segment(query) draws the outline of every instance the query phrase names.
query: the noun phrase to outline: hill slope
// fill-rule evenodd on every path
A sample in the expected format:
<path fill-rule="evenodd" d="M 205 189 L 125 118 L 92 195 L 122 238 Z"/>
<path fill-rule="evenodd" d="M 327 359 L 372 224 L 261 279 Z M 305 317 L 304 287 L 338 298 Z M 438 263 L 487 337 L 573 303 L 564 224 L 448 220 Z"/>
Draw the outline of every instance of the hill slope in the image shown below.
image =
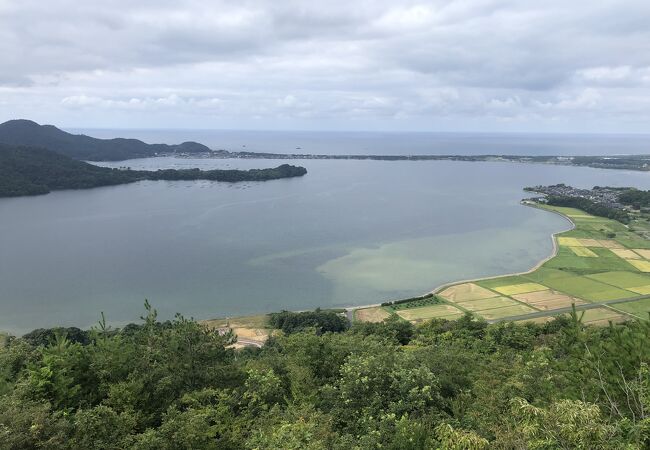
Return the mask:
<path fill-rule="evenodd" d="M 99 139 L 83 135 L 77 135 L 65 132 L 52 125 L 40 125 L 30 120 L 11 120 L 0 125 L 0 143 L 18 146 L 39 147 L 60 153 L 75 159 L 98 161 L 114 161 L 142 157 L 148 157 L 160 153 L 197 153 L 211 151 L 207 146 L 194 142 L 186 142 L 178 145 L 156 144 L 148 144 L 136 139 L 126 139 L 122 138 L 110 139 Z"/>
<path fill-rule="evenodd" d="M 46 194 L 52 190 L 71 189 L 83 189 L 95 187 L 121 184 L 144 180 L 196 180 L 200 179 L 231 182 L 244 181 L 262 181 L 306 175 L 306 169 L 285 164 L 275 168 L 244 170 L 216 170 L 202 171 L 198 169 L 145 171 L 124 170 L 100 167 L 84 162 L 74 160 L 66 156 L 42 148 L 19 147 L 0 144 L 0 197 L 7 197 Z"/>

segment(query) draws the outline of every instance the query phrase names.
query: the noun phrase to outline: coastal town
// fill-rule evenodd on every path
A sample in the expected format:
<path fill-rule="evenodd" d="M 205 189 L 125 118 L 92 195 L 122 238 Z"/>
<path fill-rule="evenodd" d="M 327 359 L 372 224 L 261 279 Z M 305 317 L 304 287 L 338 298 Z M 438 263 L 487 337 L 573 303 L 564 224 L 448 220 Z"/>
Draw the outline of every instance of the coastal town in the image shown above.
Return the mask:
<path fill-rule="evenodd" d="M 613 209 L 622 209 L 626 206 L 620 202 L 619 197 L 621 193 L 630 189 L 630 188 L 601 187 L 597 186 L 591 189 L 583 189 L 577 188 L 563 184 L 557 184 L 548 186 L 538 186 L 525 188 L 526 191 L 538 193 L 550 197 L 580 198 L 591 201 L 592 203 Z M 538 198 L 537 201 L 544 201 L 544 198 Z"/>

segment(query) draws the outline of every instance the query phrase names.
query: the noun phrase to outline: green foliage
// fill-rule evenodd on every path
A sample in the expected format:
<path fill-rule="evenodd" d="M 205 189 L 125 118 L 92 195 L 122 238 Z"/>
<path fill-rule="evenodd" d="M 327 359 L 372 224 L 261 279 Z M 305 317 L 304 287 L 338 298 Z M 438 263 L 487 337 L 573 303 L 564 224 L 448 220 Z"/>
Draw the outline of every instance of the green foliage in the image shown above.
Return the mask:
<path fill-rule="evenodd" d="M 542 325 L 513 323 L 489 325 L 468 315 L 456 321 L 434 320 L 416 327 L 396 318 L 377 324 L 359 324 L 341 332 L 314 333 L 313 327 L 275 335 L 263 348 L 237 352 L 229 348 L 234 337 L 222 335 L 180 315 L 171 321 L 158 322 L 156 311 L 147 303 L 142 323 L 117 330 L 109 329 L 103 319 L 79 341 L 70 340 L 64 330 L 41 330 L 23 338 L 9 338 L 0 349 L 0 448 L 5 449 L 210 449 L 392 449 L 396 450 L 518 448 L 642 449 L 650 446 L 650 323 L 645 321 L 595 328 L 584 325 L 578 312 Z"/>
<path fill-rule="evenodd" d="M 627 189 L 619 194 L 619 201 L 624 204 L 628 205 L 632 205 L 636 207 L 635 209 L 640 209 L 640 207 L 646 207 L 650 206 L 650 191 L 646 191 L 634 189 Z"/>
<path fill-rule="evenodd" d="M 553 403 L 547 408 L 539 408 L 529 404 L 526 400 L 514 398 L 513 403 L 513 413 L 518 423 L 518 429 L 530 449 L 556 449 L 560 448 L 573 449 L 620 449 L 622 444 L 619 434 L 620 430 L 605 421 L 598 406 L 577 400 L 563 400 Z"/>
<path fill-rule="evenodd" d="M 412 308 L 434 305 L 442 303 L 440 299 L 432 294 L 428 294 L 421 297 L 417 297 L 400 300 L 389 302 L 382 303 L 381 305 L 389 308 L 395 311 Z"/>
<path fill-rule="evenodd" d="M 548 196 L 546 203 L 553 206 L 568 207 L 579 209 L 596 216 L 604 217 L 624 223 L 629 223 L 630 219 L 628 214 L 624 210 L 611 208 L 600 204 L 595 203 L 588 199 L 580 197 Z"/>
<path fill-rule="evenodd" d="M 306 168 L 284 164 L 275 168 L 243 170 L 209 170 L 189 169 L 179 170 L 173 169 L 153 171 L 124 170 L 95 166 L 42 148 L 14 147 L 0 144 L 0 197 L 5 197 L 46 194 L 53 190 L 68 189 L 81 189 L 122 184 L 145 180 L 207 180 L 231 182 L 248 181 L 264 181 L 283 178 L 302 176 L 306 174 Z"/>
<path fill-rule="evenodd" d="M 284 333 L 288 334 L 304 330 L 308 328 L 314 328 L 321 332 L 341 332 L 348 328 L 348 321 L 343 315 L 332 311 L 323 311 L 318 309 L 314 311 L 296 312 L 285 311 L 270 314 L 270 319 L 269 324 L 274 328 L 281 329 Z"/>
<path fill-rule="evenodd" d="M 137 139 L 99 139 L 83 135 L 74 135 L 63 131 L 51 125 L 41 125 L 28 120 L 12 120 L 0 124 L 0 142 L 16 146 L 26 146 L 42 148 L 76 159 L 100 161 L 110 160 L 115 161 L 154 156 L 159 153 L 198 153 L 211 151 L 208 147 L 194 142 L 186 142 L 179 145 L 153 144 L 147 144 Z"/>
<path fill-rule="evenodd" d="M 410 322 L 403 320 L 396 315 L 392 315 L 383 321 L 378 323 L 367 322 L 355 323 L 352 329 L 352 333 L 368 336 L 372 335 L 377 336 L 381 336 L 403 345 L 408 344 L 412 338 L 415 332 L 415 327 Z"/>

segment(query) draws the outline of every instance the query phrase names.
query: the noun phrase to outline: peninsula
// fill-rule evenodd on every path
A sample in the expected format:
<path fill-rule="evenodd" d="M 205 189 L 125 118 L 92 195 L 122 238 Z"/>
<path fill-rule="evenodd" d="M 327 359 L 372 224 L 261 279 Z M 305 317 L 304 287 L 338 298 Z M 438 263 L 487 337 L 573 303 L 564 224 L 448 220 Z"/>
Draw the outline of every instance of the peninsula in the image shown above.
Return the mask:
<path fill-rule="evenodd" d="M 650 155 L 565 156 L 487 154 L 481 155 L 456 155 L 452 154 L 440 155 L 427 154 L 413 155 L 347 154 L 316 154 L 255 152 L 243 151 L 233 152 L 223 149 L 215 150 L 196 142 L 186 142 L 172 145 L 164 144 L 149 144 L 136 139 L 102 139 L 68 133 L 52 125 L 41 125 L 33 121 L 21 119 L 8 121 L 0 125 L 0 143 L 16 146 L 43 148 L 75 159 L 89 161 L 118 161 L 137 158 L 164 156 L 187 157 L 191 158 L 301 160 L 365 160 L 388 161 L 453 161 L 476 162 L 500 162 L 592 167 L 593 168 L 650 171 Z"/>
<path fill-rule="evenodd" d="M 372 154 L 362 155 L 358 154 L 344 155 L 310 154 L 292 154 L 245 152 L 231 152 L 224 150 L 219 150 L 204 154 L 199 153 L 191 156 L 219 158 L 268 159 L 313 160 L 365 160 L 388 161 L 452 161 L 475 162 L 501 162 L 574 166 L 581 166 L 605 169 L 617 169 L 643 171 L 650 171 L 650 155 L 582 156 L 536 155 L 502 155 L 496 154 L 474 155 L 382 155 Z"/>
<path fill-rule="evenodd" d="M 40 148 L 8 146 L 0 144 L 0 197 L 8 197 L 46 194 L 53 190 L 72 189 L 80 189 L 123 184 L 146 180 L 205 180 L 231 182 L 252 181 L 264 181 L 303 176 L 308 172 L 305 168 L 284 164 L 274 168 L 243 170 L 210 170 L 188 169 L 180 170 L 170 169 L 153 171 L 116 169 L 96 166 L 82 161 L 78 161 L 64 155 Z"/>

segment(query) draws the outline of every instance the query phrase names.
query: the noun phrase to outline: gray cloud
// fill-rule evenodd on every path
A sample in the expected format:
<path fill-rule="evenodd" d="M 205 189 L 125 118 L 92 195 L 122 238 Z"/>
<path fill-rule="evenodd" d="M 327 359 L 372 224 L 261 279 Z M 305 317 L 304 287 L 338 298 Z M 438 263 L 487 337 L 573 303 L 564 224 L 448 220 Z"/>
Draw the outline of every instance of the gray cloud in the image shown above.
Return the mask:
<path fill-rule="evenodd" d="M 0 120 L 22 116 L 69 126 L 143 126 L 347 128 L 568 130 L 585 131 L 647 131 L 650 108 L 650 3 L 645 0 L 561 1 L 530 2 L 513 0 L 351 1 L 334 0 L 324 2 L 243 0 L 239 1 L 160 0 L 83 2 L 68 0 L 0 2 Z"/>

